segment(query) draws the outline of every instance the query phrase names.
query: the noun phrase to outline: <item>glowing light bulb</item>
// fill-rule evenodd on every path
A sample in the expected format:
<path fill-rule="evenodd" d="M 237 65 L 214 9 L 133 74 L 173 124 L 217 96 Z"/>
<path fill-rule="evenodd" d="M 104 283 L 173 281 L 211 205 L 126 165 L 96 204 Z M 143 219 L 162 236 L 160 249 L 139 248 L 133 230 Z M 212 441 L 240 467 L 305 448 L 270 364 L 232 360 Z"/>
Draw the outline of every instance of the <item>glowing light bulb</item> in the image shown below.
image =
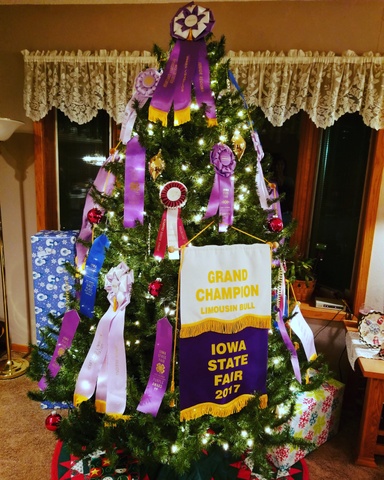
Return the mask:
<path fill-rule="evenodd" d="M 115 212 L 113 211 L 109 211 L 108 214 L 109 217 L 112 218 L 115 216 Z"/>
<path fill-rule="evenodd" d="M 171 451 L 172 453 L 176 453 L 178 450 L 178 449 L 177 445 L 172 445 L 171 447 Z"/>
<path fill-rule="evenodd" d="M 205 142 L 204 139 L 200 139 L 199 138 L 198 143 L 200 146 L 204 145 Z"/>
<path fill-rule="evenodd" d="M 194 110 L 198 110 L 199 108 L 199 106 L 195 103 L 193 103 L 195 102 L 191 103 L 191 109 Z"/>
<path fill-rule="evenodd" d="M 194 222 L 199 223 L 201 220 L 203 216 L 199 214 L 196 214 L 194 217 Z"/>
<path fill-rule="evenodd" d="M 123 235 L 122 237 L 123 241 L 127 242 L 128 240 L 128 236 L 127 235 Z"/>
<path fill-rule="evenodd" d="M 241 436 L 244 438 L 246 438 L 248 435 L 247 431 L 243 430 L 241 432 Z"/>
<path fill-rule="evenodd" d="M 126 342 L 126 344 L 129 348 L 131 344 L 131 343 L 128 339 Z"/>
<path fill-rule="evenodd" d="M 272 429 L 268 426 L 266 427 L 265 427 L 264 431 L 266 432 L 264 433 L 270 434 L 272 433 Z"/>
<path fill-rule="evenodd" d="M 197 182 L 200 186 L 203 182 L 203 178 L 199 177 L 197 180 Z"/>
<path fill-rule="evenodd" d="M 248 172 L 251 172 L 252 171 L 251 167 L 248 166 L 244 169 Z"/>
<path fill-rule="evenodd" d="M 254 443 L 252 439 L 248 439 L 247 442 L 248 447 L 252 447 Z"/>
<path fill-rule="evenodd" d="M 244 115 L 244 112 L 245 111 L 241 110 L 238 112 L 238 115 L 241 119 Z"/>
<path fill-rule="evenodd" d="M 219 139 L 221 142 L 225 142 L 226 140 L 226 136 L 225 135 L 221 135 L 220 134 Z"/>
<path fill-rule="evenodd" d="M 181 168 L 183 171 L 189 170 L 188 169 L 188 165 L 183 164 Z"/>
<path fill-rule="evenodd" d="M 140 340 L 138 339 L 136 340 L 135 341 L 136 346 L 137 345 L 140 344 Z"/>
<path fill-rule="evenodd" d="M 222 446 L 224 450 L 228 450 L 229 448 L 229 447 L 228 443 L 224 443 Z"/>

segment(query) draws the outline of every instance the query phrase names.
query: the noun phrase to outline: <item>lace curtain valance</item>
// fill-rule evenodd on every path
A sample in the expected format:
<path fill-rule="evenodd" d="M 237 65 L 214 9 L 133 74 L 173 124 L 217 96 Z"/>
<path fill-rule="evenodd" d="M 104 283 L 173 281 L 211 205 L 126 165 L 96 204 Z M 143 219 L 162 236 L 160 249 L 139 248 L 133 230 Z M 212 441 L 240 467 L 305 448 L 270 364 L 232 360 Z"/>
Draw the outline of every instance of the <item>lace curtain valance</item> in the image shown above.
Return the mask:
<path fill-rule="evenodd" d="M 88 122 L 97 115 L 98 110 L 104 110 L 119 123 L 121 123 L 126 105 L 132 95 L 135 78 L 140 72 L 149 67 L 156 67 L 158 60 L 148 52 L 122 52 L 101 50 L 97 52 L 82 51 L 72 52 L 58 52 L 54 51 L 44 52 L 30 52 L 24 49 L 24 106 L 27 116 L 36 122 L 44 117 L 53 106 L 59 109 L 72 121 L 81 124 Z"/>
<path fill-rule="evenodd" d="M 351 50 L 338 57 L 333 53 L 304 52 L 295 50 L 287 53 L 261 52 L 228 52 L 231 68 L 248 102 L 260 107 L 271 123 L 279 127 L 290 117 L 301 110 L 306 111 L 317 126 L 324 128 L 332 125 L 341 115 L 358 111 L 367 125 L 375 129 L 384 128 L 384 57 L 371 53 L 358 56 Z M 52 107 L 60 108 L 71 120 L 81 124 L 87 122 L 96 115 L 99 109 L 105 109 L 119 124 L 122 120 L 126 104 L 132 95 L 134 81 L 138 73 L 148 67 L 156 66 L 156 58 L 148 52 L 119 52 L 115 51 L 81 52 L 29 52 L 24 49 L 24 105 L 27 116 L 36 121 L 44 117 Z"/>

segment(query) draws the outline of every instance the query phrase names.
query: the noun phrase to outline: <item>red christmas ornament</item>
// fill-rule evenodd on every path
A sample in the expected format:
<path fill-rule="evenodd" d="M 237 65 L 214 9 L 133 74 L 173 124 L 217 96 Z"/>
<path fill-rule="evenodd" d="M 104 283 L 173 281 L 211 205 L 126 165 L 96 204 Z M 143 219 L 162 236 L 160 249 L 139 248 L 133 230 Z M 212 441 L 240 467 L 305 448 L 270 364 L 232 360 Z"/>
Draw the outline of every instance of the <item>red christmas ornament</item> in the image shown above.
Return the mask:
<path fill-rule="evenodd" d="M 56 431 L 59 426 L 60 422 L 62 418 L 56 411 L 52 411 L 50 415 L 46 418 L 45 422 L 45 426 L 48 430 L 52 431 Z"/>
<path fill-rule="evenodd" d="M 102 211 L 95 207 L 90 210 L 87 215 L 87 218 L 91 224 L 96 224 L 100 223 L 101 220 L 103 215 Z"/>
<path fill-rule="evenodd" d="M 277 232 L 281 232 L 283 228 L 283 223 L 281 219 L 279 217 L 275 216 L 268 221 L 268 227 L 270 231 L 277 233 Z"/>
<path fill-rule="evenodd" d="M 152 296 L 157 297 L 159 296 L 162 286 L 163 288 L 163 284 L 159 278 L 149 284 L 148 289 L 149 292 Z"/>

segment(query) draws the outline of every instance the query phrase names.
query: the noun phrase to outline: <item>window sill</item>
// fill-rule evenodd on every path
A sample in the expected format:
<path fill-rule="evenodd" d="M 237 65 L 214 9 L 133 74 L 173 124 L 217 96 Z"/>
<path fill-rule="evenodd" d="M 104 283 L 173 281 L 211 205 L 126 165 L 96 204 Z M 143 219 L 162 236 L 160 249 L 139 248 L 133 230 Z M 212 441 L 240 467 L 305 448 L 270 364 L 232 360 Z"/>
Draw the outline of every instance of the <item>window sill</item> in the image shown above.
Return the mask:
<path fill-rule="evenodd" d="M 342 311 L 326 308 L 322 308 L 316 307 L 308 303 L 300 302 L 300 309 L 302 314 L 306 318 L 318 319 L 328 321 L 343 321 L 348 320 L 353 322 L 357 322 L 357 319 L 354 315 L 352 319 L 349 316 L 348 312 Z"/>

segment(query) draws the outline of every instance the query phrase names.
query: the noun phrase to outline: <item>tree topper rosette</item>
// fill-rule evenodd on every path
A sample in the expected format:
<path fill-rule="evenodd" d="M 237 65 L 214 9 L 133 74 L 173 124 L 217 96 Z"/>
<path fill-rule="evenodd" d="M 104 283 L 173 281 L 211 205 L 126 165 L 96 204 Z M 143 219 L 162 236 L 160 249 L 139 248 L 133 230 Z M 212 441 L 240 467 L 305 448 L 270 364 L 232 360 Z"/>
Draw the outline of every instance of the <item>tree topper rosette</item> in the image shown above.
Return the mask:
<path fill-rule="evenodd" d="M 152 97 L 155 91 L 162 73 L 154 68 L 149 68 L 138 74 L 135 80 L 135 89 L 132 97 L 128 103 L 125 110 L 121 128 L 120 140 L 123 144 L 127 144 L 131 137 L 135 121 L 137 116 L 137 112 L 135 107 L 140 108 L 144 106 L 148 99 Z"/>
<path fill-rule="evenodd" d="M 104 280 L 104 287 L 108 294 L 108 299 L 110 303 L 110 307 L 100 320 L 97 327 L 93 341 L 77 379 L 74 396 L 74 402 L 75 406 L 92 397 L 96 389 L 95 407 L 97 412 L 122 417 L 126 406 L 126 384 L 127 378 L 124 333 L 125 310 L 130 301 L 134 274 L 125 263 L 121 262 L 118 266 L 110 269 Z"/>
<path fill-rule="evenodd" d="M 166 209 L 163 213 L 156 242 L 154 254 L 155 257 L 164 258 L 167 245 L 168 247 L 168 259 L 179 259 L 179 248 L 188 242 L 183 223 L 180 215 L 181 209 L 185 204 L 187 199 L 187 188 L 183 183 L 176 181 L 170 181 L 164 185 L 160 192 L 160 200 Z"/>
<path fill-rule="evenodd" d="M 149 120 L 153 122 L 160 120 L 163 126 L 167 126 L 167 117 L 172 105 L 174 106 L 174 125 L 179 125 L 188 122 L 190 118 L 191 92 L 193 83 L 196 101 L 199 106 L 206 104 L 206 115 L 209 127 L 217 125 L 215 104 L 210 87 L 210 73 L 206 45 L 204 37 L 210 33 L 213 28 L 215 22 L 212 12 L 207 8 L 196 5 L 192 2 L 179 9 L 170 24 L 170 34 L 176 41 L 166 65 L 162 76 L 152 98 L 149 110 Z"/>
<path fill-rule="evenodd" d="M 223 143 L 219 143 L 214 145 L 210 153 L 210 163 L 214 166 L 215 174 L 214 183 L 204 219 L 214 216 L 218 212 L 220 216 L 219 231 L 226 232 L 228 227 L 233 224 L 234 200 L 234 179 L 233 175 L 236 165 L 235 157 L 231 149 Z"/>

